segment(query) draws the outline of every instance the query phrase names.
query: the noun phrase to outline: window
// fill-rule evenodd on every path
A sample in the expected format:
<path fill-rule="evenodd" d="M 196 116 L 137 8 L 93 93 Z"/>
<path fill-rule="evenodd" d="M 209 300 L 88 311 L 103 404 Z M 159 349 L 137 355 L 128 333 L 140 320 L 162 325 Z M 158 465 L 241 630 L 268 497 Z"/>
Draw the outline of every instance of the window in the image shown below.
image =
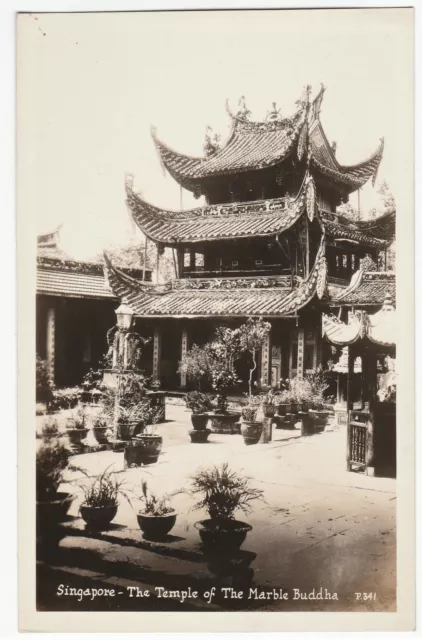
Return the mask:
<path fill-rule="evenodd" d="M 185 268 L 188 267 L 190 267 L 190 255 L 189 251 L 185 251 L 184 254 L 184 263 L 183 263 Z"/>

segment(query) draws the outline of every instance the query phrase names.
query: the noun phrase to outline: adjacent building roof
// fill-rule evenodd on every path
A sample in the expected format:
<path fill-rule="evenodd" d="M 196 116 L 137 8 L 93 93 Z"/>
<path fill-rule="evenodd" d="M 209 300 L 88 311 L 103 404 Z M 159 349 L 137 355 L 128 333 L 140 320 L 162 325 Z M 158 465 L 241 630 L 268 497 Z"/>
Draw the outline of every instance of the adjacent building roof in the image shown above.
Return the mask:
<path fill-rule="evenodd" d="M 372 272 L 360 270 L 353 275 L 350 285 L 337 295 L 337 297 L 332 299 L 332 304 L 339 306 L 377 306 L 383 304 L 387 295 L 391 296 L 392 301 L 395 302 L 396 298 L 396 280 L 394 272 Z"/>
<path fill-rule="evenodd" d="M 106 282 L 102 263 L 89 262 L 72 260 L 60 247 L 59 228 L 50 233 L 38 235 L 37 240 L 37 259 L 36 290 L 38 295 L 59 296 L 73 298 L 104 299 L 116 300 L 117 299 Z M 142 271 L 137 269 L 123 269 L 125 273 L 135 277 L 142 278 Z M 150 269 L 147 274 L 150 278 Z"/>
<path fill-rule="evenodd" d="M 171 283 L 156 286 L 133 279 L 114 267 L 105 255 L 107 278 L 115 295 L 124 300 L 133 310 L 135 315 L 145 317 L 234 317 L 255 316 L 278 317 L 291 317 L 300 309 L 309 303 L 316 294 L 323 296 L 326 285 L 326 267 L 324 255 L 325 245 L 323 236 L 314 266 L 308 278 L 293 289 L 276 287 L 247 289 L 243 287 L 228 289 L 214 289 L 188 290 L 177 288 Z"/>

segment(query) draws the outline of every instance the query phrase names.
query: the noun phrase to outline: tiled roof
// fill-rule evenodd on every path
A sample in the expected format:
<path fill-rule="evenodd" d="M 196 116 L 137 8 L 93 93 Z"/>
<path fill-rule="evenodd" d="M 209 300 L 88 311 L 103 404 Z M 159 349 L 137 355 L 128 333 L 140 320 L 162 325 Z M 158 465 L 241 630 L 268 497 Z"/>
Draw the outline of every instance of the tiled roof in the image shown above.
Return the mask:
<path fill-rule="evenodd" d="M 80 298 L 109 299 L 116 299 L 116 296 L 107 288 L 103 273 L 96 274 L 61 270 L 54 268 L 49 268 L 38 266 L 37 271 L 37 294 Z"/>
<path fill-rule="evenodd" d="M 306 193 L 304 187 L 295 199 L 280 199 L 228 205 L 211 205 L 185 211 L 174 211 L 162 210 L 146 202 L 127 185 L 127 204 L 135 221 L 143 233 L 153 241 L 171 244 L 209 240 L 232 239 L 245 237 L 274 235 L 284 231 L 293 225 L 304 211 L 306 203 Z"/>
<path fill-rule="evenodd" d="M 37 283 L 36 288 L 37 294 L 59 296 L 74 298 L 109 299 L 116 299 L 104 277 L 103 264 L 69 260 L 60 260 L 56 258 L 46 257 L 42 255 L 37 258 Z M 121 271 L 130 276 L 142 278 L 142 271 L 137 269 L 125 269 Z"/>
<path fill-rule="evenodd" d="M 355 274 L 349 286 L 340 293 L 337 297 L 332 299 L 332 304 L 350 306 L 371 305 L 375 306 L 383 304 L 387 294 L 391 296 L 394 304 L 396 297 L 396 282 L 395 273 L 391 272 L 368 272 L 360 271 Z"/>
<path fill-rule="evenodd" d="M 310 130 L 311 166 L 315 169 L 317 173 L 321 173 L 335 183 L 340 184 L 346 192 L 350 193 L 363 186 L 371 177 L 374 184 L 383 153 L 384 141 L 382 138 L 378 148 L 368 159 L 360 163 L 353 165 L 341 165 L 337 160 L 324 132 L 321 124 L 318 118 Z"/>
<path fill-rule="evenodd" d="M 114 293 L 131 307 L 137 316 L 148 317 L 161 316 L 186 317 L 275 316 L 283 317 L 290 316 L 310 302 L 316 293 L 325 290 L 326 268 L 324 254 L 324 236 L 315 263 L 308 279 L 292 290 L 286 288 L 246 289 L 214 289 L 188 290 L 173 288 L 171 284 L 164 286 L 147 285 L 127 276 L 113 266 L 106 257 L 106 271 L 108 280 Z"/>
<path fill-rule="evenodd" d="M 384 240 L 390 243 L 394 240 L 396 229 L 396 211 L 394 210 L 373 219 L 359 221 L 355 223 L 358 229 L 363 232 Z"/>
<path fill-rule="evenodd" d="M 185 155 L 177 152 L 158 139 L 154 128 L 152 130 L 153 138 L 163 164 L 175 180 L 187 189 L 194 190 L 196 184 L 205 178 L 227 174 L 231 174 L 264 168 L 275 165 L 285 159 L 294 149 L 306 121 L 308 110 L 306 103 L 301 103 L 300 107 L 293 117 L 289 118 L 259 122 L 254 122 L 229 112 L 232 119 L 232 127 L 230 135 L 224 146 L 208 156 L 196 157 Z"/>
<path fill-rule="evenodd" d="M 372 236 L 371 233 L 364 233 L 351 224 L 349 225 L 344 225 L 327 221 L 324 221 L 324 226 L 328 235 L 334 239 L 338 239 L 351 240 L 365 246 L 383 248 L 387 246 L 389 242 L 380 238 Z"/>

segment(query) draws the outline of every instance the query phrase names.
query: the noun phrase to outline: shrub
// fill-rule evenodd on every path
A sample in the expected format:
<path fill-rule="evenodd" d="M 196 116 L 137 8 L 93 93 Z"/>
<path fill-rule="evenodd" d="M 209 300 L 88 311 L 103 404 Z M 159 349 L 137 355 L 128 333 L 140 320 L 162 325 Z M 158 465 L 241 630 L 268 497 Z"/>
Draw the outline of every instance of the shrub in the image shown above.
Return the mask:
<path fill-rule="evenodd" d="M 138 498 L 145 504 L 142 513 L 154 516 L 161 516 L 174 512 L 174 510 L 171 506 L 170 501 L 170 497 L 166 494 L 160 497 L 149 491 L 147 481 L 143 480 L 141 484 L 142 488 L 142 495 Z"/>
<path fill-rule="evenodd" d="M 47 361 L 42 359 L 37 355 L 36 358 L 36 401 L 39 402 L 48 403 L 52 400 L 54 387 L 50 374 L 50 370 Z"/>
<path fill-rule="evenodd" d="M 68 466 L 68 450 L 61 444 L 57 442 L 53 444 L 45 443 L 41 445 L 36 454 L 36 491 L 38 499 L 52 499 L 57 491 L 59 485 L 62 481 L 63 470 Z"/>
<path fill-rule="evenodd" d="M 251 510 L 251 502 L 258 499 L 263 499 L 263 492 L 251 486 L 249 478 L 229 469 L 227 462 L 221 465 L 201 470 L 191 478 L 192 493 L 200 497 L 192 509 L 205 509 L 212 520 L 234 520 L 234 511 L 239 510 L 248 514 Z"/>
<path fill-rule="evenodd" d="M 58 422 L 56 418 L 50 416 L 44 420 L 44 424 L 43 425 L 41 434 L 43 438 L 48 438 L 57 437 L 59 434 Z"/>
<path fill-rule="evenodd" d="M 58 410 L 65 409 L 63 410 L 71 409 L 77 406 L 78 402 L 79 402 L 82 391 L 79 387 L 68 387 L 70 388 L 59 389 L 55 389 L 53 392 L 52 398 L 49 404 L 49 408 L 53 410 Z"/>
<path fill-rule="evenodd" d="M 101 473 L 93 477 L 89 476 L 87 471 L 78 467 L 70 467 L 74 471 L 80 471 L 88 480 L 88 484 L 80 481 L 75 483 L 81 489 L 84 496 L 83 505 L 91 507 L 106 507 L 117 506 L 119 497 L 122 496 L 131 504 L 129 497 L 126 491 L 122 488 L 126 483 L 124 479 L 120 479 L 116 477 L 115 472 L 109 472 L 110 466 Z"/>
<path fill-rule="evenodd" d="M 204 413 L 212 410 L 213 406 L 211 397 L 199 391 L 191 391 L 185 395 L 186 407 L 196 414 L 200 413 Z"/>
<path fill-rule="evenodd" d="M 80 429 L 82 430 L 86 428 L 86 414 L 83 408 L 79 406 L 79 408 L 73 411 L 71 415 L 67 418 L 66 423 L 66 427 L 69 429 Z"/>

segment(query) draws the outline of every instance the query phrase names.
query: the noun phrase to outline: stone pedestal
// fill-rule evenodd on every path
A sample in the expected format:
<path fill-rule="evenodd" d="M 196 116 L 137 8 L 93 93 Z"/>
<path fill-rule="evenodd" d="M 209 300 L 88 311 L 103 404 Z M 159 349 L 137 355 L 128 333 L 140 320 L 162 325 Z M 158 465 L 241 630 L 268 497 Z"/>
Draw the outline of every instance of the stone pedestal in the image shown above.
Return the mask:
<path fill-rule="evenodd" d="M 262 431 L 261 436 L 259 442 L 259 444 L 264 444 L 272 441 L 272 424 L 273 418 L 270 418 L 264 417 Z"/>

